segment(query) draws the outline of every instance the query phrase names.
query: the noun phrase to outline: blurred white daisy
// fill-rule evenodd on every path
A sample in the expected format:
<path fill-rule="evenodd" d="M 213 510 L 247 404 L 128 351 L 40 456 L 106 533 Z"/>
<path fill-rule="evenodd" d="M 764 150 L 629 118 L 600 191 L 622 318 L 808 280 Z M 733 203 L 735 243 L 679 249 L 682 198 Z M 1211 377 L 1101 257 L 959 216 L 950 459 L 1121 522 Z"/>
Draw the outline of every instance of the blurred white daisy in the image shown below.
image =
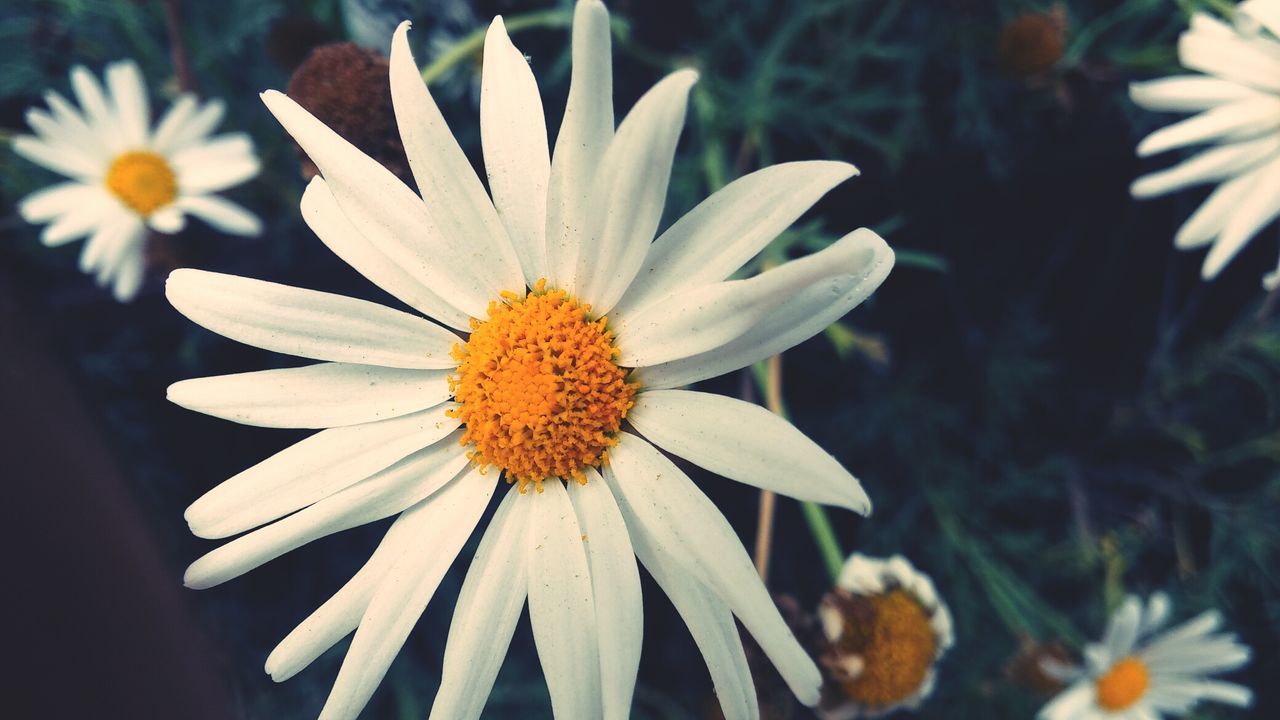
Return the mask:
<path fill-rule="evenodd" d="M 178 270 L 169 277 L 168 296 L 179 312 L 215 332 L 258 347 L 327 362 L 296 368 L 190 380 L 172 385 L 169 398 L 185 407 L 251 425 L 325 429 L 217 486 L 188 509 L 186 518 L 197 536 L 222 539 L 273 522 L 210 553 L 188 568 L 186 584 L 201 589 L 226 581 L 320 536 L 399 514 L 367 566 L 273 650 L 265 666 L 275 680 L 287 679 L 354 630 L 351 644 L 321 717 L 354 718 L 366 703 L 504 478 L 512 485 L 483 535 L 455 608 L 432 718 L 479 717 L 526 601 L 555 716 L 564 719 L 629 717 L 643 633 L 637 556 L 676 605 L 706 660 L 727 718 L 757 718 L 756 698 L 734 617 L 752 633 L 801 702 L 818 703 L 821 674 L 783 621 L 734 531 L 710 500 L 660 449 L 743 483 L 866 513 L 871 505 L 859 482 L 818 446 L 777 415 L 741 400 L 675 388 L 745 366 L 810 338 L 866 298 L 890 272 L 894 253 L 870 230 L 857 230 L 826 249 L 745 280 L 725 280 L 855 168 L 840 162 L 793 162 L 752 173 L 714 194 L 654 241 L 694 72 L 676 71 L 643 96 L 614 130 L 609 16 L 599 0 L 584 0 L 575 8 L 569 102 L 552 157 L 535 76 L 496 18 L 485 42 L 480 126 L 492 200 L 441 116 L 408 49 L 406 23 L 393 36 L 389 80 L 402 139 L 421 197 L 279 92 L 264 93 L 265 103 L 320 169 L 301 200 L 303 216 L 325 245 L 375 283 L 428 318 L 346 297 L 209 272 Z"/>
<path fill-rule="evenodd" d="M 1128 596 L 1111 618 L 1103 641 L 1084 647 L 1084 668 L 1046 667 L 1046 671 L 1073 683 L 1040 711 L 1040 720 L 1154 720 L 1185 715 L 1201 701 L 1212 700 L 1246 708 L 1251 702 L 1252 692 L 1239 684 L 1210 679 L 1211 675 L 1236 669 L 1247 663 L 1251 652 L 1230 633 L 1216 633 L 1223 619 L 1217 611 L 1209 611 L 1169 631 L 1157 634 L 1170 618 L 1170 602 L 1164 593 L 1155 593 L 1144 606 L 1138 597 Z"/>
<path fill-rule="evenodd" d="M 821 715 L 825 720 L 848 720 L 861 717 L 877 717 L 902 709 L 916 709 L 931 694 L 936 680 L 936 665 L 954 642 L 952 619 L 946 604 L 939 598 L 932 580 L 900 555 L 881 560 L 856 553 L 847 559 L 834 591 L 825 596 L 817 612 L 827 648 L 821 659 L 836 686 L 829 691 L 822 704 Z"/>
<path fill-rule="evenodd" d="M 241 132 L 209 137 L 224 115 L 221 101 L 200 102 L 191 94 L 183 94 L 152 129 L 147 91 L 137 65 L 130 60 L 110 64 L 105 71 L 106 88 L 84 66 L 73 67 L 70 76 L 79 109 L 54 90 L 46 91 L 47 110 L 29 109 L 25 118 L 36 135 L 21 135 L 12 140 L 15 153 L 72 179 L 24 197 L 19 206 L 21 217 L 33 224 L 47 223 L 40 240 L 52 247 L 88 237 L 80 256 L 80 270 L 94 274 L 100 286 L 110 285 L 116 299 L 125 302 L 135 297 L 145 275 L 145 240 L 147 229 L 170 235 L 184 228 L 186 214 L 195 215 L 221 231 L 242 235 L 257 235 L 262 227 L 257 217 L 238 205 L 212 194 L 255 176 L 260 168 L 249 137 Z"/>
<path fill-rule="evenodd" d="M 1219 185 L 1175 234 L 1174 245 L 1184 250 L 1212 244 L 1202 267 L 1202 277 L 1210 281 L 1260 231 L 1280 213 L 1280 38 L 1280 0 L 1249 0 L 1237 6 L 1235 27 L 1203 13 L 1195 13 L 1177 48 L 1182 65 L 1198 73 L 1132 84 L 1129 93 L 1136 104 L 1153 111 L 1199 113 L 1152 133 L 1138 144 L 1137 153 L 1144 157 L 1191 145 L 1208 144 L 1208 148 L 1172 167 L 1137 179 L 1130 189 L 1135 198 L 1150 198 L 1201 184 Z"/>

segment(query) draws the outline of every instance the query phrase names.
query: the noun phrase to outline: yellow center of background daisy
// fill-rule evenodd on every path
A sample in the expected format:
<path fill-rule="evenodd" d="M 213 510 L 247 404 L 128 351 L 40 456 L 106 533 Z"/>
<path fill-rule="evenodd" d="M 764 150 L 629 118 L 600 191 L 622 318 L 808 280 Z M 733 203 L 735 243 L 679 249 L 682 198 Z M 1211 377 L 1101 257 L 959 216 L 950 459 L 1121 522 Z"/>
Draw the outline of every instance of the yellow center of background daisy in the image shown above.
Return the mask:
<path fill-rule="evenodd" d="M 148 151 L 135 151 L 122 154 L 113 161 L 106 175 L 106 184 L 110 191 L 126 205 L 141 215 L 146 216 L 173 201 L 177 196 L 177 182 L 175 174 L 162 156 Z"/>
<path fill-rule="evenodd" d="M 589 319 L 590 306 L 581 304 L 561 290 L 546 290 L 542 280 L 525 298 L 504 292 L 502 302 L 490 302 L 485 321 L 472 320 L 470 340 L 452 349 L 459 368 L 449 381 L 458 407 L 451 412 L 464 423 L 463 445 L 471 445 L 470 458 L 481 467 L 496 466 L 506 472 L 508 482 L 518 482 L 523 493 L 531 482 L 541 491 L 541 482 L 548 478 L 574 479 L 585 484 L 584 468 L 603 463 L 608 448 L 615 444 L 622 420 L 633 403 L 636 386 L 625 381 L 626 372 L 614 362 L 619 353 L 604 319 Z"/>
<path fill-rule="evenodd" d="M 1150 681 L 1148 670 L 1142 661 L 1134 657 L 1126 657 L 1113 665 L 1110 669 L 1096 680 L 1097 700 L 1099 706 L 1110 711 L 1118 711 L 1129 707 L 1139 700 L 1147 691 Z"/>
<path fill-rule="evenodd" d="M 901 702 L 919 690 L 936 656 L 937 645 L 929 614 L 915 596 L 899 588 L 882 595 L 867 596 L 851 595 L 841 610 L 845 624 L 838 646 L 841 652 L 862 657 L 862 666 L 856 676 L 841 685 L 850 698 L 867 707 L 883 707 Z"/>

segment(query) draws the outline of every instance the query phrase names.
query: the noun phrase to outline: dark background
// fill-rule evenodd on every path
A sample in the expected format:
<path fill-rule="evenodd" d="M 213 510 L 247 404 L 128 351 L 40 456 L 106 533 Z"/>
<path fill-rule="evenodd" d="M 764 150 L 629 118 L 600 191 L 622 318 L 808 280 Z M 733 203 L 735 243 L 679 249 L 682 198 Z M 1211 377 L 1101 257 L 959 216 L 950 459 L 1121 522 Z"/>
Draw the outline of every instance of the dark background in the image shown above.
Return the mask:
<path fill-rule="evenodd" d="M 1275 717 L 1280 711 L 1278 643 L 1280 332 L 1258 282 L 1276 258 L 1276 229 L 1268 228 L 1210 285 L 1198 281 L 1201 254 L 1173 251 L 1172 234 L 1205 194 L 1194 190 L 1139 204 L 1126 191 L 1133 177 L 1173 161 L 1134 159 L 1136 140 L 1172 118 L 1141 111 L 1127 102 L 1126 83 L 1175 71 L 1174 42 L 1193 0 L 931 1 L 616 0 L 614 71 L 618 118 L 665 71 L 690 64 L 702 71 L 679 152 L 664 226 L 727 180 L 767 164 L 796 159 L 843 158 L 863 173 L 835 190 L 760 259 L 801 255 L 860 225 L 874 227 L 899 251 L 899 264 L 876 295 L 831 331 L 785 354 L 785 400 L 796 424 L 860 476 L 877 507 L 869 520 L 830 510 L 845 551 L 905 555 L 933 577 L 956 619 L 957 639 L 920 718 L 1026 718 L 1047 699 L 1025 678 L 1026 659 L 1051 644 L 1071 651 L 1100 634 L 1108 611 L 1127 592 L 1169 591 L 1179 619 L 1218 606 L 1256 656 L 1236 678 L 1258 692 L 1252 712 L 1206 708 L 1195 717 Z M 256 98 L 262 88 L 285 88 L 293 66 L 317 41 L 347 38 L 339 2 L 225 1 L 179 4 L 180 34 L 200 91 L 229 103 L 222 130 L 251 132 L 264 163 L 262 176 L 228 193 L 264 218 L 261 239 L 228 238 L 195 221 L 179 236 L 153 241 L 154 271 L 135 302 L 121 306 L 74 269 L 78 246 L 44 249 L 13 206 L 54 176 L 6 152 L 0 156 L 0 446 L 9 648 L 5 716 L 52 718 L 307 718 L 318 713 L 341 660 L 345 642 L 281 686 L 260 670 L 270 649 L 365 562 L 386 522 L 317 541 L 223 586 L 199 593 L 181 588 L 182 568 L 215 545 L 189 535 L 181 510 L 210 487 L 302 437 L 301 433 L 244 427 L 182 410 L 164 401 L 165 387 L 178 379 L 287 365 L 289 360 L 209 334 L 176 314 L 163 298 L 163 275 L 172 267 L 200 267 L 390 301 L 329 253 L 302 223 L 296 207 L 303 187 L 293 147 Z M 68 68 L 134 57 L 147 75 L 154 107 L 163 108 L 176 89 L 163 2 L 17 1 L 0 9 L 0 128 L 23 131 L 22 114 L 48 86 L 66 92 Z M 668 602 L 646 578 L 646 640 L 637 695 L 636 717 L 705 718 L 715 705 L 699 655 Z M 452 603 L 466 568 L 462 561 L 450 573 L 365 713 L 365 718 L 423 718 L 433 697 Z M 770 588 L 810 613 L 830 582 L 796 504 L 783 499 L 778 514 Z M 497 683 L 487 717 L 550 717 L 546 691 L 525 620 Z M 554 133 L 567 89 L 567 31 L 542 27 L 513 38 L 532 61 Z M 444 77 L 435 94 L 473 162 L 479 159 L 474 59 L 467 58 Z M 757 494 L 720 478 L 695 476 L 752 547 Z M 1000 31 L 1024 12 L 1060 13 L 1067 25 L 1052 67 L 1031 67 L 1056 46 L 1053 33 L 1033 35 L 1015 51 Z M 411 3 L 417 57 L 427 64 L 438 1 Z M 487 0 L 472 6 L 481 20 L 566 4 Z M 744 379 L 728 375 L 705 388 L 737 395 Z M 771 717 L 809 717 L 782 700 L 768 703 Z M 448 29 L 443 41 L 467 35 L 479 25 Z"/>

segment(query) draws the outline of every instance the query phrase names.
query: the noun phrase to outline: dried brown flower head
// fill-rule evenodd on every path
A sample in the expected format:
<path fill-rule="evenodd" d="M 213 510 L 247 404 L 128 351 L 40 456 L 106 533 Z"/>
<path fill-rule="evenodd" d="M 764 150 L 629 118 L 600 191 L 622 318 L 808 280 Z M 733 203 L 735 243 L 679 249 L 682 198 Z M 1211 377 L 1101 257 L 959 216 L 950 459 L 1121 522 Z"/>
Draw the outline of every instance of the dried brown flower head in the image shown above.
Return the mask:
<path fill-rule="evenodd" d="M 1060 61 L 1064 54 L 1067 25 L 1065 11 L 1059 6 L 1048 12 L 1034 12 L 1021 15 L 1006 24 L 1000 32 L 998 44 L 998 56 L 1001 67 L 1014 78 L 1025 80 L 1032 79 L 1047 73 Z"/>

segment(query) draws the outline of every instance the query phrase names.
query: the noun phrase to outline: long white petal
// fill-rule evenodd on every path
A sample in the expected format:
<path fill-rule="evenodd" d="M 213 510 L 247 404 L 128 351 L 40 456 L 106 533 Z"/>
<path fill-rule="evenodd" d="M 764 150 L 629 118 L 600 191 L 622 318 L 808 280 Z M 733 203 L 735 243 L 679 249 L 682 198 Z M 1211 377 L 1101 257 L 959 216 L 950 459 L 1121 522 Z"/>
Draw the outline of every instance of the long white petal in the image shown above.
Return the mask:
<path fill-rule="evenodd" d="M 1258 99 L 1246 100 L 1216 107 L 1189 118 L 1164 127 L 1152 133 L 1142 140 L 1137 147 L 1137 155 L 1144 157 L 1181 147 L 1245 133 L 1249 135 L 1260 135 L 1280 128 L 1280 98 L 1265 97 Z"/>
<path fill-rule="evenodd" d="M 314 359 L 405 368 L 434 369 L 452 367 L 451 347 L 460 340 L 447 330 L 420 318 L 367 301 L 237 276 L 183 268 L 170 274 L 165 292 L 175 308 L 194 322 L 231 339 L 268 350 Z"/>
<path fill-rule="evenodd" d="M 622 296 L 640 269 L 654 237 L 664 207 L 676 145 L 684 123 L 689 92 L 698 76 L 694 70 L 681 70 L 667 76 L 643 96 L 623 120 L 602 159 L 592 182 L 586 228 L 578 256 L 574 291 L 600 315 L 608 313 Z"/>
<path fill-rule="evenodd" d="M 156 126 L 151 139 L 151 146 L 156 152 L 167 155 L 175 150 L 171 143 L 173 139 L 195 113 L 198 107 L 198 101 L 195 95 L 189 92 L 183 92 L 174 102 L 162 117 Z"/>
<path fill-rule="evenodd" d="M 497 298 L 501 291 L 521 292 L 525 284 L 519 260 L 494 206 L 473 167 L 451 132 L 424 82 L 409 48 L 407 36 L 409 25 L 407 21 L 400 24 L 392 39 L 390 66 L 391 94 L 399 131 L 411 170 L 431 221 L 441 232 L 445 243 L 464 248 L 470 265 L 484 265 L 469 268 L 488 293 L 486 300 Z M 326 177 L 332 186 L 335 181 L 327 172 Z"/>
<path fill-rule="evenodd" d="M 722 347 L 774 316 L 792 299 L 798 296 L 823 298 L 829 303 L 842 304 L 851 287 L 876 287 L 892 265 L 893 253 L 879 236 L 868 230 L 860 230 L 846 236 L 826 249 L 767 271 L 753 278 L 705 285 L 676 293 L 620 320 L 615 327 L 620 353 L 619 362 L 625 366 L 646 367 L 685 358 Z M 784 318 L 787 323 L 806 320 L 805 316 Z"/>
<path fill-rule="evenodd" d="M 320 720 L 354 720 L 372 695 L 415 624 L 481 517 L 494 490 L 494 478 L 482 476 L 478 469 L 472 469 L 405 513 L 417 548 L 403 554 L 387 572 L 373 595 L 359 625 L 325 705 L 320 714 Z"/>
<path fill-rule="evenodd" d="M 265 427 L 326 428 L 357 424 L 397 417 L 442 403 L 449 398 L 448 370 L 417 370 L 342 363 L 322 363 L 303 367 L 260 371 L 184 380 L 169 386 L 167 397 L 171 402 L 188 409 L 240 423 Z"/>
<path fill-rule="evenodd" d="M 173 205 L 183 211 L 194 215 L 220 231 L 236 235 L 252 237 L 261 234 L 262 222 L 256 215 L 235 203 L 215 195 L 193 195 L 179 198 Z"/>
<path fill-rule="evenodd" d="M 1132 83 L 1129 87 L 1130 98 L 1136 104 L 1151 111 L 1179 112 L 1198 112 L 1241 100 L 1256 99 L 1266 95 L 1245 85 L 1227 80 L 1203 75 L 1180 75 L 1149 81 Z"/>
<path fill-rule="evenodd" d="M 1110 657 L 1114 660 L 1126 657 L 1132 653 L 1137 637 L 1141 621 L 1142 606 L 1141 601 L 1136 597 L 1131 595 L 1126 597 L 1120 606 L 1111 616 L 1103 642 Z"/>
<path fill-rule="evenodd" d="M 1280 136 L 1263 138 L 1253 141 L 1214 146 L 1170 168 L 1138 178 L 1130 187 L 1131 196 L 1139 199 L 1152 198 L 1200 184 L 1215 182 L 1235 176 L 1254 167 L 1272 157 L 1280 156 Z"/>
<path fill-rule="evenodd" d="M 78 146 L 86 153 L 97 159 L 105 170 L 114 154 L 110 148 L 106 147 L 98 137 L 98 133 L 90 126 L 83 115 L 65 98 L 54 90 L 45 91 L 44 97 L 55 119 L 64 130 L 67 137 L 74 137 Z"/>
<path fill-rule="evenodd" d="M 846 236 L 837 245 L 848 243 L 866 250 L 869 259 L 860 267 L 849 266 L 838 283 L 820 283 L 780 300 L 763 319 L 735 339 L 715 349 L 675 361 L 637 369 L 633 376 L 643 387 L 651 389 L 670 388 L 717 376 L 779 353 L 815 335 L 840 318 L 865 299 L 883 282 L 893 265 L 893 252 L 879 237 L 869 230 L 860 229 Z M 835 266 L 845 251 L 833 246 L 811 256 Z"/>
<path fill-rule="evenodd" d="M 410 456 L 374 475 L 278 521 L 240 537 L 208 553 L 189 566 L 184 576 L 184 585 L 196 589 L 204 589 L 226 582 L 316 539 L 394 515 L 426 498 L 457 476 L 470 463 L 463 447 L 450 437 Z"/>
<path fill-rule="evenodd" d="M 626 720 L 630 716 L 643 639 L 643 609 L 637 565 L 626 525 L 610 490 L 596 470 L 587 468 L 587 484 L 569 483 L 568 490 L 584 540 L 594 598 L 596 622 L 599 640 L 600 668 L 604 720 Z"/>
<path fill-rule="evenodd" d="M 1280 91 L 1280 60 L 1237 37 L 1219 38 L 1196 32 L 1186 32 L 1180 37 L 1178 45 L 1179 60 L 1184 67 L 1246 84 L 1258 89 L 1270 92 Z"/>
<path fill-rule="evenodd" d="M 270 654 L 265 664 L 265 671 L 277 682 L 283 682 L 303 669 L 357 627 L 375 591 L 391 566 L 405 553 L 421 553 L 424 549 L 417 545 L 412 518 L 402 514 L 391 526 L 369 560 L 343 587 L 287 635 Z"/>
<path fill-rule="evenodd" d="M 1237 27 L 1243 32 L 1254 34 L 1259 33 L 1264 27 L 1277 37 L 1280 37 L 1280 4 L 1272 0 L 1244 0 L 1236 6 L 1234 18 Z"/>
<path fill-rule="evenodd" d="M 642 270 L 611 314 L 624 315 L 681 288 L 724 280 L 754 256 L 830 190 L 859 171 L 847 163 L 828 161 L 786 163 L 765 168 L 740 178 L 713 194 L 677 221 L 649 247 Z"/>
<path fill-rule="evenodd" d="M 74 194 L 76 205 L 67 209 L 41 232 L 41 242 L 47 246 L 58 246 L 78 239 L 102 227 L 117 222 L 124 223 L 129 221 L 140 224 L 136 217 L 124 209 L 102 189 L 94 187 L 89 192 Z"/>
<path fill-rule="evenodd" d="M 459 420 L 447 416 L 451 403 L 398 418 L 321 431 L 291 446 L 225 481 L 194 502 L 186 511 L 185 517 L 195 535 L 207 538 L 222 538 L 253 528 L 323 499 L 444 438 L 458 426 Z"/>
<path fill-rule="evenodd" d="M 527 595 L 528 581 L 527 555 L 531 502 L 520 494 L 518 486 L 512 485 L 494 515 L 476 553 L 458 596 L 445 649 L 440 685 L 430 713 L 431 720 L 474 720 L 480 716 L 506 654 Z"/>
<path fill-rule="evenodd" d="M 671 556 L 656 549 L 641 529 L 633 528 L 631 538 L 637 556 L 674 605 L 688 628 L 703 657 L 712 679 L 725 720 L 759 720 L 760 714 L 753 679 L 733 615 L 729 607 Z"/>
<path fill-rule="evenodd" d="M 1253 186 L 1264 168 L 1256 168 L 1219 185 L 1175 233 L 1174 246 L 1180 249 L 1190 249 L 1210 243 L 1217 237 L 1233 213 L 1235 208 Z"/>
<path fill-rule="evenodd" d="M 426 315 L 459 330 L 470 332 L 470 316 L 454 307 L 406 272 L 366 239 L 341 210 L 324 180 L 317 175 L 309 183 L 302 197 L 301 210 L 304 220 L 325 245 L 345 262 L 380 288 Z"/>
<path fill-rule="evenodd" d="M 202 143 L 221 121 L 225 111 L 225 104 L 220 100 L 214 99 L 203 103 L 190 117 L 182 118 L 182 123 L 176 128 L 172 132 L 166 143 L 166 152 L 177 153 L 197 143 Z"/>
<path fill-rule="evenodd" d="M 572 32 L 572 74 L 564 116 L 555 142 L 548 187 L 546 235 L 548 278 L 553 286 L 571 290 L 575 287 L 578 259 L 593 181 L 599 163 L 614 134 L 611 34 L 609 15 L 603 3 L 598 0 L 580 0 L 575 8 Z"/>
<path fill-rule="evenodd" d="M 77 130 L 73 123 L 64 124 L 44 111 L 37 108 L 27 109 L 25 117 L 28 125 L 35 131 L 40 140 L 53 147 L 57 147 L 73 152 L 82 157 L 85 163 L 104 168 L 108 166 L 109 161 L 92 132 Z"/>
<path fill-rule="evenodd" d="M 529 573 L 529 614 L 540 662 L 550 691 L 553 713 L 559 718 L 595 718 L 601 715 L 600 653 L 591 579 L 582 533 L 566 490 L 560 481 L 553 478 L 543 483 L 543 492 L 528 492 L 521 500 L 532 503 L 530 536 L 527 548 Z"/>
<path fill-rule="evenodd" d="M 797 698 L 809 707 L 817 704 L 823 678 L 781 616 L 735 532 L 715 506 L 676 465 L 642 439 L 624 432 L 610 454 L 610 462 L 604 474 L 633 533 L 643 532 L 659 552 L 668 553 L 725 601 L 755 638 Z"/>
<path fill-rule="evenodd" d="M 1202 276 L 1206 279 L 1212 279 L 1233 259 L 1253 236 L 1280 214 L 1280 156 L 1276 156 L 1260 171 L 1254 183 L 1236 204 L 1231 215 L 1224 224 L 1221 234 L 1208 253 L 1202 269 Z"/>
<path fill-rule="evenodd" d="M 43 167 L 67 176 L 88 181 L 95 181 L 101 177 L 105 168 L 85 155 L 70 148 L 53 146 L 31 135 L 19 135 L 12 140 L 11 147 L 16 154 Z"/>
<path fill-rule="evenodd" d="M 150 120 L 150 106 L 140 70 L 133 60 L 123 60 L 107 66 L 105 73 L 106 84 L 109 91 L 117 120 L 124 142 L 131 147 L 141 147 L 147 143 Z"/>
<path fill-rule="evenodd" d="M 127 149 L 125 141 L 114 113 L 102 86 L 94 75 L 84 66 L 77 65 L 71 69 L 70 76 L 72 87 L 80 106 L 83 110 L 88 123 L 100 141 L 114 154 Z"/>
<path fill-rule="evenodd" d="M 390 171 L 339 136 L 286 96 L 275 91 L 262 94 L 263 101 L 321 171 L 336 200 L 350 221 L 381 251 L 411 275 L 462 311 L 474 317 L 484 317 L 489 302 L 503 290 L 519 290 L 507 286 L 507 271 L 484 251 L 485 238 L 458 238 L 448 235 L 428 211 L 422 200 Z M 447 205 L 453 198 L 437 197 L 432 202 Z"/>
<path fill-rule="evenodd" d="M 493 20 L 485 39 L 480 109 L 481 136 L 487 173 L 494 204 L 520 260 L 526 282 L 530 287 L 547 275 L 546 244 L 546 208 L 550 158 L 544 112 L 535 78 L 525 57 L 512 43 L 499 16 Z"/>
<path fill-rule="evenodd" d="M 77 181 L 69 181 L 47 187 L 29 194 L 18 203 L 19 214 L 26 222 L 35 224 L 52 220 L 83 205 L 88 199 L 99 200 L 103 193 L 102 188 Z"/>
<path fill-rule="evenodd" d="M 784 419 L 758 405 L 721 395 L 681 390 L 659 390 L 638 393 L 627 419 L 644 437 L 663 449 L 723 476 L 798 499 L 841 506 L 864 515 L 870 513 L 871 503 L 859 482 L 833 457 Z"/>
<path fill-rule="evenodd" d="M 117 302 L 126 303 L 131 302 L 140 290 L 146 275 L 145 245 L 139 228 L 137 241 L 130 243 L 113 270 L 112 293 Z"/>

